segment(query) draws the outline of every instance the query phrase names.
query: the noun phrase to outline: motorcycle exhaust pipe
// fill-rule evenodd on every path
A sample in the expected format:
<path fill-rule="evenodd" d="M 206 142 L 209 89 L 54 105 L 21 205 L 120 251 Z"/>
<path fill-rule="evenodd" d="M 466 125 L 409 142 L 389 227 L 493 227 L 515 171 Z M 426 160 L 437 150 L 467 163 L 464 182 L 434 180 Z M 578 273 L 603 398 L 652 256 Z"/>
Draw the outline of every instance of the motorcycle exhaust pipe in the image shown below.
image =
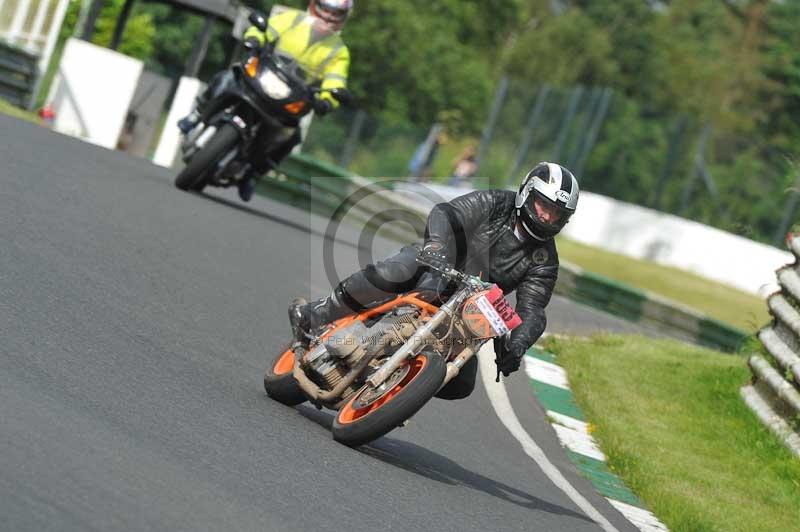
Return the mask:
<path fill-rule="evenodd" d="M 457 376 L 461 369 L 466 363 L 470 359 L 476 354 L 478 347 L 468 346 L 459 353 L 452 362 L 449 362 L 446 367 L 446 374 L 443 382 L 439 389 L 443 387 L 448 383 L 456 376 Z"/>
<path fill-rule="evenodd" d="M 300 361 L 298 357 L 295 361 L 295 365 L 293 371 L 293 375 L 298 384 L 313 402 L 327 403 L 339 398 L 344 391 L 351 385 L 371 361 L 375 356 L 375 354 L 367 354 L 359 360 L 354 368 L 330 391 L 324 391 L 307 377 L 305 373 L 300 367 Z"/>

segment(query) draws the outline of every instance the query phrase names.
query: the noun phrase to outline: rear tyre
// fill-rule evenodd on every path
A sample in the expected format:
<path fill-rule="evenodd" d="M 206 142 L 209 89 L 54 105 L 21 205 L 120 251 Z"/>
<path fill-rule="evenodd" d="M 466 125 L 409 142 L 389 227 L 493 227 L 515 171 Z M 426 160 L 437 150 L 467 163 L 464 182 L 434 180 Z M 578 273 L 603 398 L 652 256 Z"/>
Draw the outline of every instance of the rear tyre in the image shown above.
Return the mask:
<path fill-rule="evenodd" d="M 239 140 L 239 134 L 233 125 L 226 123 L 217 131 L 204 147 L 195 154 L 177 176 L 174 183 L 177 188 L 186 191 L 193 190 L 198 192 L 202 191 L 207 184 L 210 177 L 210 171 L 214 166 Z"/>
<path fill-rule="evenodd" d="M 391 384 L 394 378 L 397 382 L 378 395 L 366 388 L 358 392 L 341 407 L 334 420 L 332 427 L 333 438 L 342 444 L 353 447 L 370 442 L 389 432 L 412 416 L 433 397 L 443 382 L 446 372 L 446 363 L 443 357 L 429 349 L 425 349 L 405 365 L 398 369 L 387 381 Z"/>
<path fill-rule="evenodd" d="M 294 406 L 305 402 L 307 398 L 297 383 L 293 376 L 293 371 L 295 358 L 293 352 L 289 346 L 272 357 L 264 376 L 264 385 L 266 393 L 273 399 L 288 406 Z"/>

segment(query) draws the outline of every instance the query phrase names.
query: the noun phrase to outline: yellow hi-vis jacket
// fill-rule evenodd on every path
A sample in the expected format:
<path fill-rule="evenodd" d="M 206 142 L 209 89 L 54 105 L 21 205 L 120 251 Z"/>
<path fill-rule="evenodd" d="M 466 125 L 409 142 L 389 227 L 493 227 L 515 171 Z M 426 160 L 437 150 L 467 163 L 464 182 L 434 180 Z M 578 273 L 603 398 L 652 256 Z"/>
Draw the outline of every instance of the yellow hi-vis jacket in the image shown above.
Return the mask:
<path fill-rule="evenodd" d="M 244 39 L 255 36 L 262 45 L 268 40 L 271 44 L 277 40 L 276 50 L 293 57 L 314 82 L 321 82 L 321 89 L 326 90 L 346 87 L 350 58 L 349 51 L 338 33 L 327 33 L 321 36 L 314 29 L 314 18 L 305 11 L 287 8 L 280 11 L 273 11 L 269 19 L 266 34 L 254 26 L 249 28 L 243 35 Z M 329 101 L 334 107 L 338 107 L 338 102 L 327 92 L 322 92 L 320 97 Z"/>

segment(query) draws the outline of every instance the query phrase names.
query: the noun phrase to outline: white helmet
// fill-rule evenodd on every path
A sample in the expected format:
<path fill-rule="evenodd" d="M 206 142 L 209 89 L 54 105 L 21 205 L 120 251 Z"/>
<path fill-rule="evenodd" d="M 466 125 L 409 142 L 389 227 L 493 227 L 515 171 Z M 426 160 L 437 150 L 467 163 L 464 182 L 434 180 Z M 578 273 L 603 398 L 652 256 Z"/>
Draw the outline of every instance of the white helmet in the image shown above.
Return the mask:
<path fill-rule="evenodd" d="M 517 193 L 515 201 L 516 215 L 526 233 L 539 240 L 545 240 L 554 237 L 564 227 L 576 210 L 579 196 L 579 188 L 577 180 L 569 170 L 555 163 L 543 162 L 535 166 L 524 178 Z"/>
<path fill-rule="evenodd" d="M 332 31 L 340 31 L 351 13 L 354 5 L 354 0 L 311 0 L 308 8 L 311 15 L 323 21 L 329 26 Z"/>

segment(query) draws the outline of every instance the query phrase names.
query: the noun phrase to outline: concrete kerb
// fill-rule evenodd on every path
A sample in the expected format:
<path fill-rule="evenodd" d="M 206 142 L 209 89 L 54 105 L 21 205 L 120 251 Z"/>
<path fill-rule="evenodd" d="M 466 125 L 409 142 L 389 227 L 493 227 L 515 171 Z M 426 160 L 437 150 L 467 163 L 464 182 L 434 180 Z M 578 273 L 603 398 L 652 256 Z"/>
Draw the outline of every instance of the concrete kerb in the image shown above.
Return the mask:
<path fill-rule="evenodd" d="M 606 464 L 606 457 L 591 434 L 590 426 L 576 402 L 570 388 L 568 376 L 564 368 L 560 366 L 557 357 L 538 346 L 533 346 L 524 358 L 524 369 L 531 382 L 533 393 L 542 407 L 546 411 L 547 417 L 568 457 L 582 475 L 589 480 L 598 493 L 602 495 L 638 528 L 644 532 L 668 532 L 666 525 L 650 512 L 641 500 Z"/>

